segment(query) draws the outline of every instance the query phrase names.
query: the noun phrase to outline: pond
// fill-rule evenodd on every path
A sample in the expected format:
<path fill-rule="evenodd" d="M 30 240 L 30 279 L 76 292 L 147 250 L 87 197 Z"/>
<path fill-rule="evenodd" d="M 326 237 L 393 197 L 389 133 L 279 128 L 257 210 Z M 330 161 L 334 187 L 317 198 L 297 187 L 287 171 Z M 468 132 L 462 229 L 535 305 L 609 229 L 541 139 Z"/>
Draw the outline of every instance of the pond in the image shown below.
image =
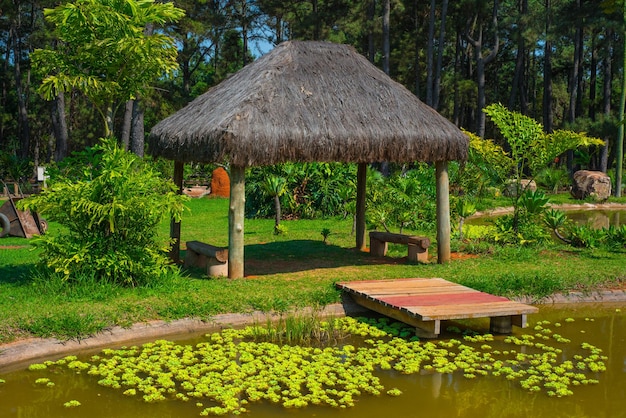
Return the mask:
<path fill-rule="evenodd" d="M 513 338 L 485 336 L 489 322 L 481 320 L 449 324 L 448 331 L 441 340 L 389 343 L 400 339 L 386 339 L 383 345 L 380 336 L 342 340 L 340 362 L 317 375 L 301 357 L 286 347 L 278 348 L 274 357 L 286 356 L 288 362 L 299 363 L 286 374 L 293 373 L 292 381 L 301 373 L 321 381 L 340 373 L 339 369 L 361 350 L 380 363 L 372 369 L 371 386 L 384 387 L 377 396 L 366 391 L 354 397 L 354 405 L 344 408 L 324 405 L 286 408 L 264 400 L 243 402 L 248 411 L 240 414 L 254 418 L 275 417 L 378 417 L 382 416 L 475 417 L 626 417 L 626 304 L 580 304 L 564 307 L 540 306 L 540 313 L 531 317 L 530 327 L 524 330 L 516 329 Z M 44 370 L 19 370 L 0 376 L 0 417 L 56 418 L 61 417 L 198 417 L 206 407 L 214 404 L 201 397 L 185 401 L 173 396 L 165 400 L 147 403 L 139 396 L 124 396 L 124 390 L 97 384 L 102 377 L 69 366 L 70 358 L 64 366 L 51 366 Z M 535 391 L 523 388 L 522 380 L 547 367 L 568 369 L 568 364 L 572 369 L 569 389 L 574 393 L 560 397 L 544 387 Z M 175 343 L 152 343 L 150 347 L 161 345 L 167 348 L 167 352 L 180 351 L 179 360 L 184 362 L 186 347 L 202 346 L 212 353 L 233 344 L 219 333 Z M 436 372 L 431 365 L 447 361 L 444 347 L 451 347 L 448 356 L 458 364 L 463 352 L 471 352 L 473 357 L 479 359 L 474 367 L 447 373 Z M 403 374 L 395 370 L 413 364 L 406 359 L 416 353 L 405 349 L 411 345 L 423 347 L 431 345 L 430 360 L 422 360 L 422 371 L 412 374 Z M 159 355 L 129 346 L 121 358 L 131 358 L 130 363 L 137 364 L 142 357 L 150 364 L 160 362 Z M 521 360 L 510 369 L 510 378 L 495 372 L 497 362 L 488 363 L 497 353 Z M 235 402 L 255 396 L 249 390 L 234 397 Z M 370 371 L 364 369 L 351 377 L 356 381 L 369 375 Z M 90 354 L 77 358 L 95 364 Z M 544 351 L 552 356 L 532 357 L 538 351 Z M 403 350 L 402 359 L 395 357 L 394 350 Z M 524 378 L 514 378 L 522 370 L 528 371 Z M 220 369 L 215 378 L 222 376 L 230 369 Z M 112 358 L 113 354 L 105 351 L 99 357 Z M 204 363 L 212 366 L 222 360 L 211 360 Z M 478 370 L 492 369 L 483 377 Z M 326 356 L 324 349 L 316 348 L 320 356 Z M 266 376 L 269 383 L 276 378 L 275 374 Z M 81 406 L 71 407 L 70 401 L 78 401 Z M 240 352 L 238 359 L 242 365 L 246 361 Z M 478 334 L 468 333 L 468 325 Z M 274 358 L 267 357 L 265 361 L 274 362 Z M 134 357 L 128 353 L 137 350 Z M 259 377 L 250 373 L 250 379 Z"/>
<path fill-rule="evenodd" d="M 568 218 L 579 225 L 583 225 L 587 224 L 597 229 L 606 228 L 612 225 L 616 227 L 626 224 L 626 211 L 622 210 L 597 210 L 579 210 L 566 212 Z"/>

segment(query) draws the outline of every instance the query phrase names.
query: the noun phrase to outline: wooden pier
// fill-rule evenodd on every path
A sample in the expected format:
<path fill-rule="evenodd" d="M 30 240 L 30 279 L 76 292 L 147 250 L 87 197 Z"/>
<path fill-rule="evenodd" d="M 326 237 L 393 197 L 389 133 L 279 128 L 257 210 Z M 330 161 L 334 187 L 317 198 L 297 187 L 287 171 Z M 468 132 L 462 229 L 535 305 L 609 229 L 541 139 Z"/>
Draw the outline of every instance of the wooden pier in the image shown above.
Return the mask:
<path fill-rule="evenodd" d="M 482 292 L 439 278 L 414 278 L 412 279 L 374 280 L 344 282 L 336 283 L 337 287 L 352 296 L 356 303 L 371 310 L 416 327 L 417 335 L 424 338 L 435 338 L 441 333 L 441 321 L 447 320 L 490 317 L 490 333 L 511 333 L 513 324 L 523 328 L 527 326 L 527 314 L 538 312 L 538 308 L 502 297 Z"/>

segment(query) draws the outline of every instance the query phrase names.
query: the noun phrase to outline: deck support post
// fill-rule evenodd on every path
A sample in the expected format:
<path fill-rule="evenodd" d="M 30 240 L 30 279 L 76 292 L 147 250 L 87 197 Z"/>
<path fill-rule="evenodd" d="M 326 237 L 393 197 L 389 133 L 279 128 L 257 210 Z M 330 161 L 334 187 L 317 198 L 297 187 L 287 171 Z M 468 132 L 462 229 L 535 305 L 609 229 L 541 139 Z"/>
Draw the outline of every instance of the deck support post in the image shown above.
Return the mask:
<path fill-rule="evenodd" d="M 356 225 L 356 249 L 363 252 L 366 248 L 366 222 L 365 218 L 366 206 L 366 191 L 367 169 L 367 163 L 359 163 L 357 170 L 357 193 L 355 221 Z"/>
<path fill-rule="evenodd" d="M 490 333 L 503 334 L 510 334 L 512 331 L 513 322 L 512 321 L 512 316 L 499 316 L 495 317 L 490 317 Z"/>
<path fill-rule="evenodd" d="M 448 263 L 450 260 L 450 216 L 449 193 L 449 186 L 448 165 L 447 161 L 436 161 L 436 181 L 437 225 L 438 264 Z"/>
<path fill-rule="evenodd" d="M 174 264 L 180 264 L 180 250 L 181 228 L 181 222 L 172 218 L 170 224 L 170 236 L 172 243 L 169 254 L 170 258 Z M 182 194 L 183 184 L 184 162 L 180 161 L 175 161 L 174 166 L 173 181 L 177 188 L 177 194 Z"/>
<path fill-rule="evenodd" d="M 228 265 L 228 277 L 231 279 L 244 277 L 244 220 L 245 198 L 245 166 L 230 165 L 230 182 L 229 223 L 229 242 Z"/>
<path fill-rule="evenodd" d="M 441 331 L 441 321 L 437 320 L 431 321 L 421 321 L 421 324 L 416 325 L 415 332 L 417 337 L 424 339 L 433 339 L 438 337 Z"/>

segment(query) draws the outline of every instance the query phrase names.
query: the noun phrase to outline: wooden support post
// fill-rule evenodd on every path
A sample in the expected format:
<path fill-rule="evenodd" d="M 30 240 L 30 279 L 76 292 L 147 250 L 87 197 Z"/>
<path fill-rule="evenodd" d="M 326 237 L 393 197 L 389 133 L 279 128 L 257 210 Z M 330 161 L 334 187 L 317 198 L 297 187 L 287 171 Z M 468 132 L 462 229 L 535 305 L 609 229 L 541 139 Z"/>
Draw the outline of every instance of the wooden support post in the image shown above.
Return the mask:
<path fill-rule="evenodd" d="M 387 241 L 377 239 L 373 233 L 370 233 L 370 254 L 374 256 L 381 257 L 385 256 L 388 250 L 388 246 Z"/>
<path fill-rule="evenodd" d="M 510 334 L 512 331 L 512 316 L 500 316 L 496 317 L 490 317 L 490 333 L 503 334 Z"/>
<path fill-rule="evenodd" d="M 169 254 L 171 260 L 176 264 L 180 263 L 180 250 L 181 228 L 181 222 L 172 218 L 170 224 L 170 236 L 172 241 L 172 245 Z M 175 161 L 174 166 L 173 182 L 177 187 L 177 193 L 182 195 L 183 185 L 184 162 L 180 161 Z"/>
<path fill-rule="evenodd" d="M 245 166 L 239 166 L 231 165 L 230 170 L 230 191 L 229 214 L 229 243 L 228 266 L 228 277 L 231 279 L 244 277 L 244 220 L 245 198 Z"/>
<path fill-rule="evenodd" d="M 437 234 L 438 256 L 438 263 L 443 264 L 450 261 L 450 219 L 449 188 L 448 165 L 446 161 L 438 161 L 436 164 L 436 184 L 437 206 Z"/>
<path fill-rule="evenodd" d="M 528 314 L 521 314 L 519 315 L 513 315 L 512 318 L 512 325 L 522 328 L 526 328 L 528 326 L 527 315 Z"/>
<path fill-rule="evenodd" d="M 357 190 L 356 213 L 356 249 L 363 252 L 366 248 L 366 222 L 365 218 L 366 206 L 366 191 L 367 169 L 367 163 L 359 163 L 357 173 Z"/>

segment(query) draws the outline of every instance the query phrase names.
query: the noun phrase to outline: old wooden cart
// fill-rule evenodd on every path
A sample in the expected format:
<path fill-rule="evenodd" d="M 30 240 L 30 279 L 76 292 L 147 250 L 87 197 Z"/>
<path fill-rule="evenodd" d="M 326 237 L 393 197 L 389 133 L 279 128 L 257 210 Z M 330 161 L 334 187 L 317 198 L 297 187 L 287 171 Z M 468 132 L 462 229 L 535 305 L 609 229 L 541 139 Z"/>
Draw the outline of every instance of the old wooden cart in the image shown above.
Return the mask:
<path fill-rule="evenodd" d="M 11 193 L 3 181 L 2 185 L 7 192 L 8 198 L 0 208 L 0 238 L 9 235 L 19 237 L 30 238 L 34 235 L 46 233 L 47 227 L 47 222 L 36 213 L 28 210 L 24 211 L 18 210 L 15 204 L 24 197 L 20 189 L 19 195 Z"/>

